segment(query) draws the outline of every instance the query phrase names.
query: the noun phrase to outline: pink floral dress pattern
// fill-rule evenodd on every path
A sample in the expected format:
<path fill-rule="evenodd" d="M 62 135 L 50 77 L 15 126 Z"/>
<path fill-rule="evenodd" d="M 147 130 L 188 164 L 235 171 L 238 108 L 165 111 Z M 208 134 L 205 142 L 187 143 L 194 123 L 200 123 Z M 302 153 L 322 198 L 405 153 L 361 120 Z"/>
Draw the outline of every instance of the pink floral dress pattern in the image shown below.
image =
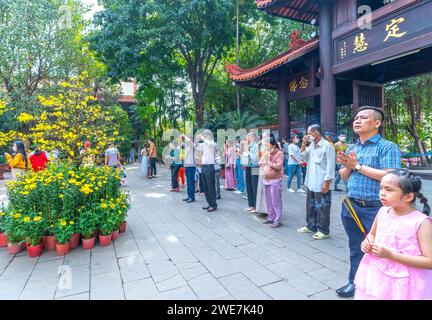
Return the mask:
<path fill-rule="evenodd" d="M 378 257 L 372 254 L 365 254 L 359 266 L 355 280 L 356 290 L 355 299 L 400 300 L 432 299 L 432 270 L 411 267 L 391 260 Z M 420 226 L 426 219 L 431 219 L 417 210 L 403 216 L 397 216 L 389 213 L 390 207 L 382 207 L 377 215 L 377 226 L 375 240 L 375 244 L 399 253 L 417 256 L 422 255 L 417 236 L 417 232 Z"/>

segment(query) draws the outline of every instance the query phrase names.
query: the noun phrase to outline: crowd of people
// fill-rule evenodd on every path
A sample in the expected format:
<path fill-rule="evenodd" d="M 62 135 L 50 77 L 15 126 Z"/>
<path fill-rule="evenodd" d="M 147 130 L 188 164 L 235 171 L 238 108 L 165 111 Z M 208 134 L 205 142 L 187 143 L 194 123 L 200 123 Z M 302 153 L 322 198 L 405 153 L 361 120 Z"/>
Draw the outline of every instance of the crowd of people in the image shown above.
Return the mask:
<path fill-rule="evenodd" d="M 16 181 L 19 175 L 24 174 L 27 170 L 40 171 L 45 170 L 49 162 L 57 163 L 60 153 L 56 148 L 50 153 L 40 149 L 38 145 L 34 144 L 30 145 L 29 149 L 26 149 L 24 142 L 20 140 L 14 142 L 12 149 L 12 154 L 5 152 L 5 157 L 9 166 L 11 167 L 12 181 Z M 126 182 L 126 175 L 122 163 L 122 159 L 120 153 L 113 143 L 111 141 L 104 153 L 104 164 L 119 171 L 120 179 L 120 183 L 123 187 Z M 96 165 L 95 156 L 91 148 L 91 141 L 85 141 L 83 145 L 83 149 L 80 150 L 78 161 L 80 166 L 87 167 L 91 167 Z"/>
<path fill-rule="evenodd" d="M 221 153 L 225 158 L 225 189 L 244 196 L 248 203 L 247 211 L 251 213 L 267 213 L 267 218 L 262 222 L 276 228 L 281 225 L 282 207 L 283 173 L 287 175 L 287 191 L 292 192 L 306 193 L 305 215 L 306 225 L 296 230 L 301 233 L 311 233 L 314 240 L 324 240 L 330 236 L 330 217 L 332 200 L 330 187 L 334 180 L 334 191 L 341 191 L 339 187 L 342 180 L 345 190 L 341 214 L 341 220 L 347 235 L 350 254 L 350 267 L 347 284 L 335 291 L 342 297 L 355 297 L 359 299 L 432 299 L 432 223 L 428 216 L 430 211 L 427 199 L 421 192 L 422 180 L 407 170 L 401 170 L 401 152 L 396 144 L 384 139 L 379 133 L 384 117 L 382 110 L 374 107 L 362 107 L 355 116 L 352 130 L 360 137 L 353 145 L 346 145 L 346 135 L 339 135 L 337 144 L 322 136 L 320 125 L 312 125 L 307 128 L 307 134 L 301 139 L 296 135 L 292 136 L 289 144 L 282 140 L 276 141 L 273 135 L 260 137 L 253 131 L 248 133 L 246 141 L 236 140 L 227 140 Z M 207 204 L 202 209 L 212 212 L 217 210 L 217 200 L 221 199 L 219 178 L 220 162 L 219 150 L 210 131 L 206 130 L 195 136 L 182 135 L 170 145 L 170 154 L 165 158 L 171 162 L 171 191 L 180 192 L 179 175 L 181 167 L 186 171 L 187 195 L 184 201 L 193 203 L 197 192 L 204 192 Z M 415 209 L 416 199 L 423 203 L 423 210 Z M 294 175 L 297 181 L 296 191 L 291 186 Z M 306 174 L 302 180 L 302 168 L 307 166 Z M 302 181 L 307 189 L 302 190 Z"/>

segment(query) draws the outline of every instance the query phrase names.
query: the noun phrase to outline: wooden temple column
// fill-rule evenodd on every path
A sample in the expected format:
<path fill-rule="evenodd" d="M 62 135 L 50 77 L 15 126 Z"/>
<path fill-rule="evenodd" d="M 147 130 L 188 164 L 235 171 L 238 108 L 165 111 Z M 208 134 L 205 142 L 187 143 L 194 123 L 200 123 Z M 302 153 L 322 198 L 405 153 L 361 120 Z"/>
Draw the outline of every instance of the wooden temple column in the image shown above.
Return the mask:
<path fill-rule="evenodd" d="M 336 100 L 336 82 L 332 72 L 332 61 L 333 57 L 332 46 L 332 1 L 323 1 L 320 5 L 319 25 L 320 31 L 320 42 L 319 46 L 320 50 L 320 69 L 321 74 L 320 91 L 320 104 L 321 126 L 323 135 L 327 132 L 331 134 L 336 134 L 337 129 Z"/>
<path fill-rule="evenodd" d="M 290 114 L 288 98 L 289 92 L 289 85 L 288 78 L 282 74 L 279 81 L 278 100 L 278 117 L 279 135 L 280 137 L 290 139 Z"/>

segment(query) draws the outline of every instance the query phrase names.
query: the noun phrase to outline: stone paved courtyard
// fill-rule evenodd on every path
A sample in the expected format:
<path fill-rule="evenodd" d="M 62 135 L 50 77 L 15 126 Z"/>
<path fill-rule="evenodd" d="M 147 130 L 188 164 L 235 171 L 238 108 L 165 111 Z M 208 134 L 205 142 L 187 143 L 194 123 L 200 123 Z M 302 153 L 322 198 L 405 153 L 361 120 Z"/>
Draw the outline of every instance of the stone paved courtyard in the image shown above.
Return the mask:
<path fill-rule="evenodd" d="M 151 180 L 141 178 L 138 166 L 127 167 L 128 178 L 127 187 L 131 192 L 132 206 L 128 218 L 128 231 L 108 247 L 97 247 L 90 251 L 75 249 L 68 256 L 57 257 L 54 252 L 44 252 L 40 258 L 28 258 L 26 251 L 12 257 L 5 248 L 0 248 L 0 299 L 210 299 L 337 299 L 334 290 L 346 283 L 348 254 L 347 240 L 340 221 L 340 193 L 333 193 L 331 225 L 331 238 L 322 241 L 313 240 L 310 234 L 300 234 L 295 230 L 305 223 L 305 195 L 284 192 L 284 207 L 283 226 L 275 230 L 261 223 L 262 217 L 246 213 L 247 202 L 242 197 L 223 190 L 222 200 L 218 201 L 218 212 L 208 213 L 200 208 L 205 204 L 204 196 L 198 196 L 195 203 L 187 204 L 182 201 L 184 193 L 171 193 L 167 167 L 159 167 L 158 178 Z M 5 190 L 3 182 L 0 186 L 0 201 L 5 201 Z M 424 194 L 431 194 L 430 181 Z"/>

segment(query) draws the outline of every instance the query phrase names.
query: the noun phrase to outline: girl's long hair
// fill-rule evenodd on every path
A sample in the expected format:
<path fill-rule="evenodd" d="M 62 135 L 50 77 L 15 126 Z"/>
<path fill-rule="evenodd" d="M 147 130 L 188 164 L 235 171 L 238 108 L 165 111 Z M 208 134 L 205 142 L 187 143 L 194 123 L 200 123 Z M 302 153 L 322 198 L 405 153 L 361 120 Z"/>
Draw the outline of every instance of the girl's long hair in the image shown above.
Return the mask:
<path fill-rule="evenodd" d="M 23 142 L 19 140 L 18 139 L 15 143 L 15 144 L 17 148 L 16 154 L 20 153 L 25 161 L 26 169 L 28 168 L 27 155 L 25 148 L 25 146 Z"/>

